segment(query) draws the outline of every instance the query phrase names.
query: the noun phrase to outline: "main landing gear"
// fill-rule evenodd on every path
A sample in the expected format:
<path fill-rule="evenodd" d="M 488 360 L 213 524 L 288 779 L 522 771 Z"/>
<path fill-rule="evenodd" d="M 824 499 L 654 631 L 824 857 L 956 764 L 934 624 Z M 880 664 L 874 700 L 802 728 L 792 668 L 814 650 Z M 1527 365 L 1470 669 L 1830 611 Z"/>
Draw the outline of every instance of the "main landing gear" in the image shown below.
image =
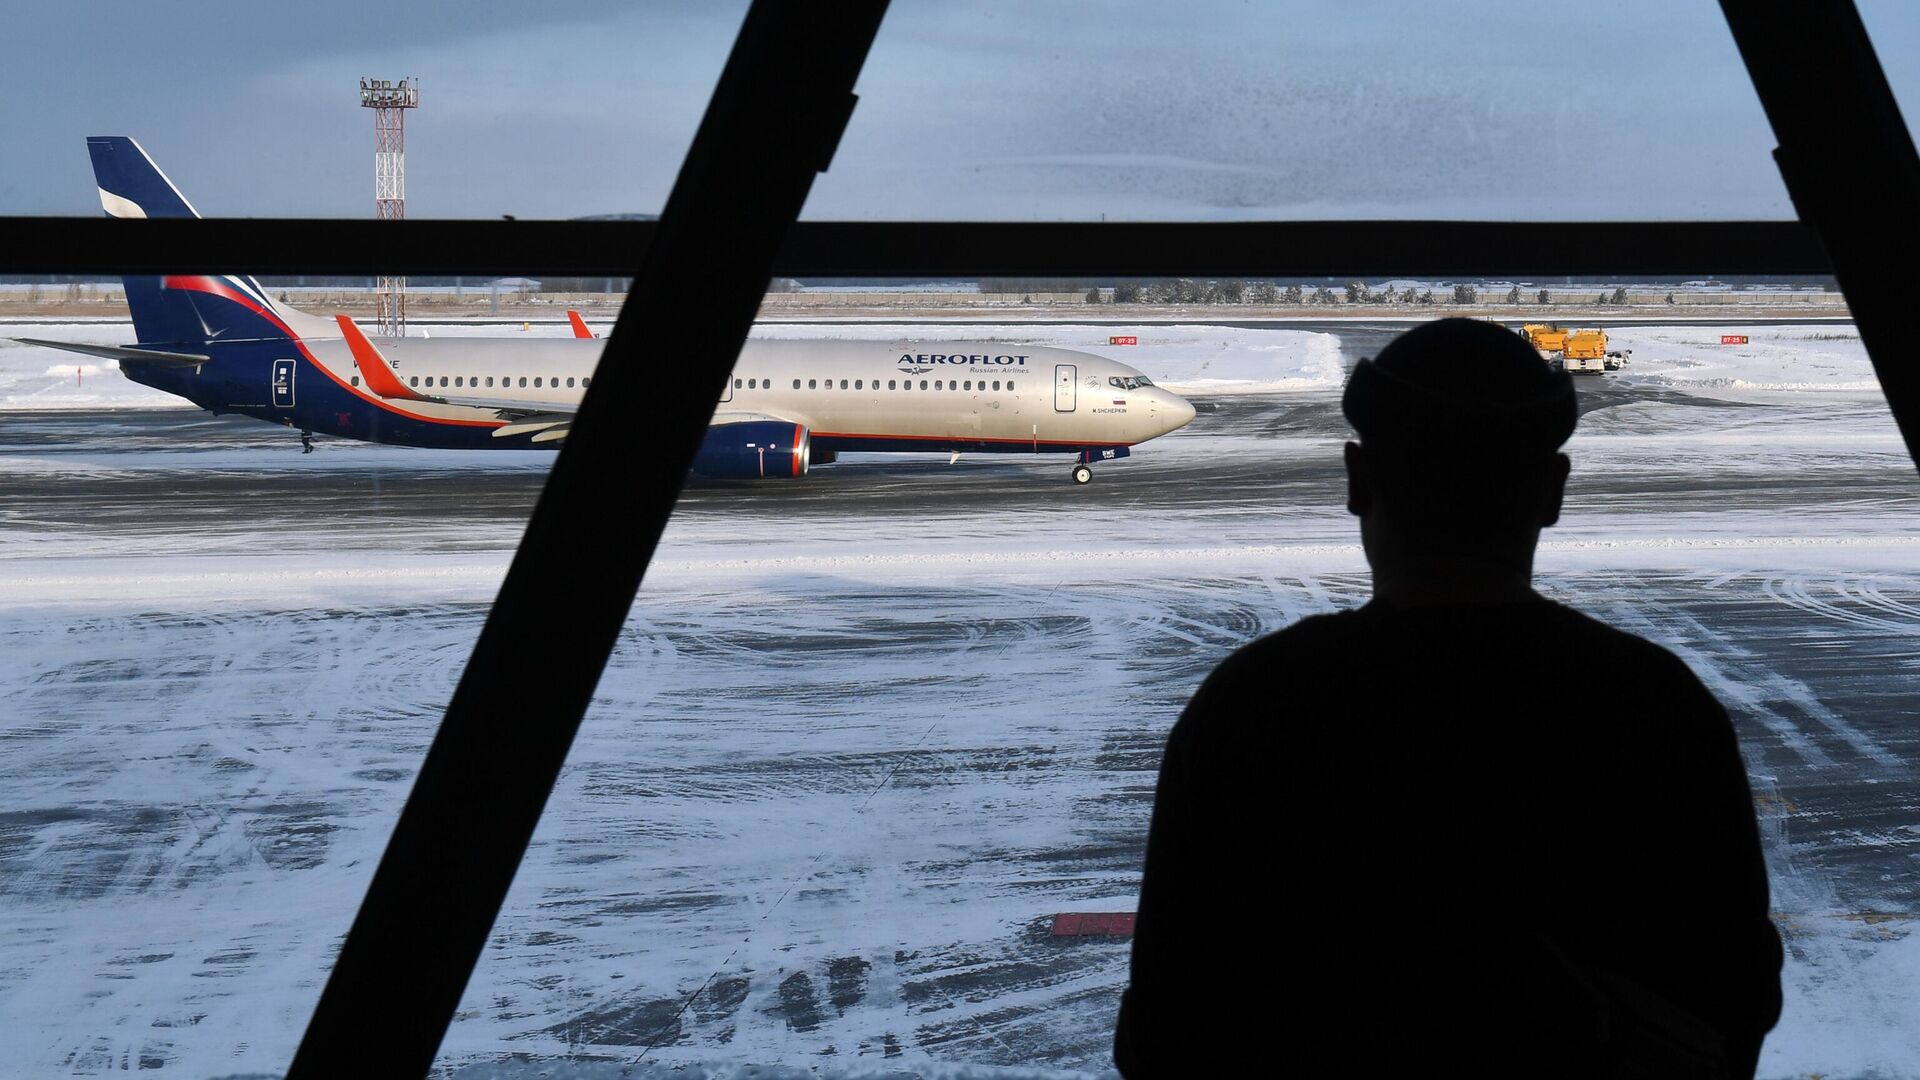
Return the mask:
<path fill-rule="evenodd" d="M 1090 483 L 1093 474 L 1089 466 L 1085 464 L 1076 464 L 1073 468 L 1071 473 L 1073 482 L 1078 485 L 1084 485 Z"/>

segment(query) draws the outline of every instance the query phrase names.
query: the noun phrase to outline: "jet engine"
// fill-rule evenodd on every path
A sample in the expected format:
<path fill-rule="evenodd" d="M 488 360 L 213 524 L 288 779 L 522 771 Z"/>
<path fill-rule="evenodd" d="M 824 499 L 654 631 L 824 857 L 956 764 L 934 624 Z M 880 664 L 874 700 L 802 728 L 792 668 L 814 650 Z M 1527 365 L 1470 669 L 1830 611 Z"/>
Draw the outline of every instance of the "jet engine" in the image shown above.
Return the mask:
<path fill-rule="evenodd" d="M 811 457 L 810 434 L 804 425 L 777 421 L 743 421 L 713 426 L 709 429 L 693 462 L 693 471 L 707 477 L 729 479 L 796 478 L 808 472 Z"/>

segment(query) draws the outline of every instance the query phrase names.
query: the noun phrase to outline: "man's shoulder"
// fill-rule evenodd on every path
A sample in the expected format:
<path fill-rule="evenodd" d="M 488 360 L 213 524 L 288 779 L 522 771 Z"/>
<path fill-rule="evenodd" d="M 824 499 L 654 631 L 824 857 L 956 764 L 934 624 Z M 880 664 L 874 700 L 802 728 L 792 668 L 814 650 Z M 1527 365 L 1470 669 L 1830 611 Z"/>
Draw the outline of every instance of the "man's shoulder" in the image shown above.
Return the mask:
<path fill-rule="evenodd" d="M 1683 661 L 1667 647 L 1557 602 L 1543 599 L 1540 604 L 1540 619 L 1559 624 L 1555 632 L 1582 638 L 1586 645 L 1618 662 L 1648 671 L 1663 672 L 1694 682 L 1695 676 Z"/>
<path fill-rule="evenodd" d="M 1666 647 L 1557 602 L 1543 598 L 1529 603 L 1473 608 L 1394 609 L 1376 605 L 1307 617 L 1240 648 L 1219 664 L 1207 683 L 1223 688 L 1251 679 L 1264 682 L 1280 670 L 1303 667 L 1318 668 L 1340 658 L 1360 655 L 1401 635 L 1444 634 L 1457 630 L 1478 641 L 1490 630 L 1501 630 L 1523 640 L 1553 643 L 1553 649 L 1567 650 L 1652 675 L 1697 681 L 1685 663 Z"/>
<path fill-rule="evenodd" d="M 1350 643 L 1362 632 L 1359 615 L 1356 609 L 1309 616 L 1241 647 L 1217 665 L 1206 683 L 1217 685 L 1230 685 L 1251 677 L 1264 679 L 1270 677 L 1276 669 L 1301 664 L 1311 664 Z"/>

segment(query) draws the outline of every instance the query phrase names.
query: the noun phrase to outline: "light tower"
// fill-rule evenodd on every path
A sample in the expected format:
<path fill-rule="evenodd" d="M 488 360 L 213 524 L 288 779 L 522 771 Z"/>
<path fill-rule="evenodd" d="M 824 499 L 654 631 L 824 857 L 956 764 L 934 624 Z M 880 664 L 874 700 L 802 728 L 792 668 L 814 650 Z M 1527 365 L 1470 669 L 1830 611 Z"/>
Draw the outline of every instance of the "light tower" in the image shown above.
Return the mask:
<path fill-rule="evenodd" d="M 375 136 L 374 167 L 377 220 L 400 220 L 404 218 L 405 192 L 405 110 L 419 107 L 418 83 L 410 77 L 396 83 L 362 77 L 359 84 L 361 105 L 374 110 Z M 397 338 L 404 334 L 406 324 L 405 277 L 383 275 L 376 278 L 376 333 Z"/>

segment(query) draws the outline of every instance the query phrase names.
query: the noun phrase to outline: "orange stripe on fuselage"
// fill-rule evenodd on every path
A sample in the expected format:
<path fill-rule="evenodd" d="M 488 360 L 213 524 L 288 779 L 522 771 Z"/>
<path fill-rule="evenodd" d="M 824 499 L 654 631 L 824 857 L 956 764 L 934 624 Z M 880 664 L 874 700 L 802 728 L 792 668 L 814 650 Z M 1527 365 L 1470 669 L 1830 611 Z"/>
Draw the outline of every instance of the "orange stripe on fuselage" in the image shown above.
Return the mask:
<path fill-rule="evenodd" d="M 459 420 L 427 416 L 398 407 L 379 397 L 371 395 L 352 385 L 319 362 L 303 340 L 296 334 L 271 310 L 264 308 L 230 286 L 203 275 L 177 275 L 163 278 L 163 288 L 205 292 L 241 304 L 267 320 L 280 330 L 310 364 L 348 393 L 385 411 L 423 422 L 453 426 L 494 428 L 504 426 L 504 420 Z"/>
<path fill-rule="evenodd" d="M 467 420 L 425 416 L 393 405 L 386 399 L 431 400 L 403 385 L 361 330 L 345 315 L 337 315 L 336 319 L 340 326 L 357 368 L 365 376 L 369 388 L 380 396 L 370 396 L 353 387 L 319 363 L 297 338 L 296 343 L 314 366 L 347 391 L 387 411 L 428 423 L 454 426 L 495 428 L 504 426 L 504 420 Z"/>
<path fill-rule="evenodd" d="M 383 411 L 426 423 L 451 426 L 496 428 L 505 426 L 507 422 L 500 420 L 467 420 L 428 416 L 399 407 L 388 400 L 368 393 L 359 387 L 352 385 L 318 361 L 302 340 L 293 337 L 293 342 L 313 367 L 327 377 L 343 390 Z"/>
<path fill-rule="evenodd" d="M 906 441 L 987 443 L 1024 446 L 1037 445 L 1076 447 L 1118 447 L 1136 445 L 1123 442 L 1108 440 L 1064 440 L 1021 438 L 1003 438 L 957 435 L 915 435 L 876 433 L 849 433 L 814 430 L 811 434 L 813 438 L 868 439 L 886 439 Z"/>

